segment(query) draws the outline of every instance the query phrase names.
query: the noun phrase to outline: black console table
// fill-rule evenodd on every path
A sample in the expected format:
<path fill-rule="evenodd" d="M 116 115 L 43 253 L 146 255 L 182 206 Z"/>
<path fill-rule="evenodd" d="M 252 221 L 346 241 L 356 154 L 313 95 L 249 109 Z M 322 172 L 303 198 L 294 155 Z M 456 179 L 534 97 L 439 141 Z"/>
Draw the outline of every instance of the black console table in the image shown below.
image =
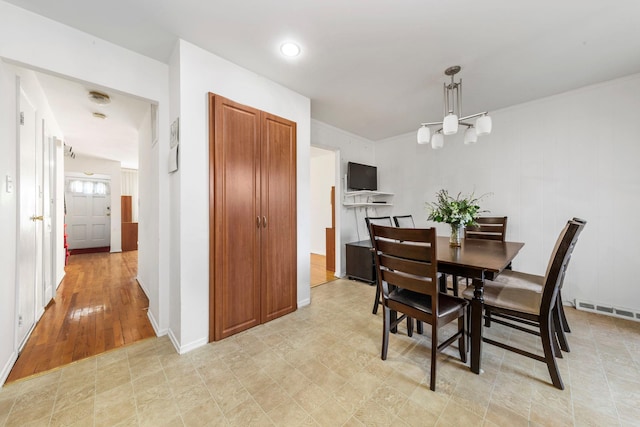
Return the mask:
<path fill-rule="evenodd" d="M 372 247 L 370 240 L 362 240 L 362 241 L 347 243 L 346 246 L 346 274 L 349 279 L 356 279 L 373 285 L 376 281 L 376 276 L 373 256 Z"/>

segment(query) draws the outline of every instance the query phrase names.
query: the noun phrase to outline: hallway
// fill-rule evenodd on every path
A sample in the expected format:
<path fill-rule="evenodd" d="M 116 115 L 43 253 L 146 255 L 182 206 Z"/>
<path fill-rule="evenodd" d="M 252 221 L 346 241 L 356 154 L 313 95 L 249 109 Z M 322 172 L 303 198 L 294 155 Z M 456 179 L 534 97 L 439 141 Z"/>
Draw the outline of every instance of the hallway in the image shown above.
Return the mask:
<path fill-rule="evenodd" d="M 7 383 L 55 368 L 154 336 L 154 331 L 147 316 L 148 300 L 136 280 L 137 273 L 138 251 L 118 253 L 99 253 L 72 255 L 65 269 L 66 275 L 58 289 L 55 299 L 46 309 L 33 331 L 10 374 Z"/>

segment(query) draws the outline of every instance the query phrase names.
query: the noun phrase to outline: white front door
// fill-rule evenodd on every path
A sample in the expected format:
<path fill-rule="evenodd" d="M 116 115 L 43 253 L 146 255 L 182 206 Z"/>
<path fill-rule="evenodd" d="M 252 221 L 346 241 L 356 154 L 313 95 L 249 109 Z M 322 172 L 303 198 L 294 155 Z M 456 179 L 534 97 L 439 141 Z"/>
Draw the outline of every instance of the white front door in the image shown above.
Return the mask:
<path fill-rule="evenodd" d="M 35 323 L 36 307 L 36 250 L 37 230 L 36 223 L 41 223 L 41 218 L 36 210 L 37 203 L 36 180 L 36 111 L 21 88 L 18 109 L 20 117 L 19 134 L 19 170 L 18 191 L 19 197 L 18 220 L 19 238 L 17 255 L 18 269 L 18 301 L 17 340 L 18 348 L 21 349 Z"/>
<path fill-rule="evenodd" d="M 67 214 L 66 218 L 69 249 L 76 249 L 106 247 L 110 246 L 110 181 L 66 177 L 66 184 L 65 198 Z"/>

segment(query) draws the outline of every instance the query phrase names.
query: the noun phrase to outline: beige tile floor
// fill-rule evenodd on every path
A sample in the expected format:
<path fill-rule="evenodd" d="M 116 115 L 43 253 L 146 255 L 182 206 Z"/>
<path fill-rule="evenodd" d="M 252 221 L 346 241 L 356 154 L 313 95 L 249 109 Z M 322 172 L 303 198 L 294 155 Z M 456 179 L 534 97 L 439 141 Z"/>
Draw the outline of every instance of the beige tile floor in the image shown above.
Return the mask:
<path fill-rule="evenodd" d="M 458 360 L 455 345 L 439 356 L 437 392 L 429 391 L 429 336 L 408 338 L 403 327 L 391 340 L 387 362 L 380 359 L 381 315 L 371 315 L 374 288 L 358 282 L 339 280 L 312 289 L 312 304 L 290 315 L 179 357 L 166 337 L 151 339 L 79 362 L 32 379 L 9 384 L 0 390 L 0 425 L 41 426 L 112 426 L 116 425 L 235 426 L 360 426 L 364 425 L 425 426 L 528 426 L 591 426 L 640 425 L 640 323 L 567 309 L 567 314 L 573 331 L 569 336 L 572 351 L 559 361 L 566 388 L 563 392 L 552 387 L 544 364 L 485 344 L 482 376 L 473 374 Z M 496 324 L 485 332 L 536 349 L 535 340 Z"/>

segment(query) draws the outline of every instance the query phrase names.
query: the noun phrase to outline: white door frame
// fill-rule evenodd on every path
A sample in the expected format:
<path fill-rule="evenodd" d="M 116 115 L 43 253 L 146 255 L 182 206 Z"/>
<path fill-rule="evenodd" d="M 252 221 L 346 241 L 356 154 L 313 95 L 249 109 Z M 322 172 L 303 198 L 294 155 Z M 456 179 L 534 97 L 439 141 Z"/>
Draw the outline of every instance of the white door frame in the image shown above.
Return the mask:
<path fill-rule="evenodd" d="M 35 225 L 38 216 L 35 210 L 37 206 L 36 197 L 34 197 L 34 206 L 30 206 L 25 209 L 22 198 L 27 184 L 24 179 L 22 163 L 25 151 L 21 143 L 24 131 L 21 127 L 28 116 L 22 113 L 25 107 L 21 104 L 23 97 L 33 111 L 33 121 L 34 173 L 31 191 L 37 192 L 37 185 L 35 173 L 35 162 L 37 134 L 35 127 L 36 109 L 30 102 L 26 93 L 22 90 L 20 78 L 16 77 L 16 110 L 18 119 L 17 130 L 17 195 L 16 264 L 16 290 L 15 347 L 19 353 L 30 335 L 37 321 L 38 295 L 39 290 L 36 285 L 36 266 L 37 262 L 36 251 L 36 243 L 38 236 Z M 23 229 L 34 227 L 33 246 L 24 240 Z M 23 267 L 28 269 L 33 267 L 32 276 L 30 272 L 28 277 L 23 277 Z M 23 308 L 25 291 L 30 292 L 25 296 L 30 299 Z M 24 321 L 30 322 L 26 330 L 22 326 Z M 33 264 L 22 267 L 23 263 Z M 25 245 L 30 246 L 25 252 Z M 26 280 L 34 283 L 25 283 Z"/>
<path fill-rule="evenodd" d="M 342 199 L 343 189 L 341 183 L 341 154 L 340 149 L 334 147 L 326 146 L 319 144 L 310 144 L 314 147 L 333 152 L 335 157 L 335 175 L 334 179 L 335 195 L 335 271 L 334 273 L 335 277 L 341 277 L 342 273 L 342 254 L 341 221 Z"/>

